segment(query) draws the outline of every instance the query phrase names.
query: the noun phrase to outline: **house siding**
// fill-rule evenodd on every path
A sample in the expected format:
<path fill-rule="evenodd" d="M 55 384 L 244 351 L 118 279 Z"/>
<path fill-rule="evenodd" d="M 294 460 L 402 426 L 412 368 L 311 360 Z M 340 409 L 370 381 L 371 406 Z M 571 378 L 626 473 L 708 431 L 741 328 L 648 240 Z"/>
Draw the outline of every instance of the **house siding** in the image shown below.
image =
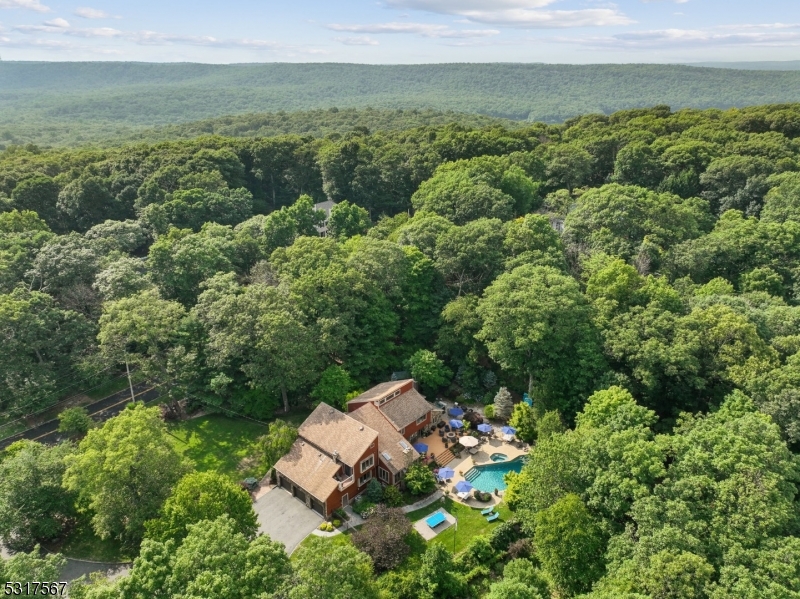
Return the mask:
<path fill-rule="evenodd" d="M 337 488 L 324 502 L 325 508 L 325 516 L 328 517 L 337 509 L 342 507 L 342 498 L 346 493 L 351 504 L 356 496 L 364 491 L 369 483 L 369 480 L 365 485 L 358 486 L 358 478 L 364 474 L 360 472 L 360 465 L 363 460 L 373 457 L 373 466 L 366 472 L 372 472 L 372 477 L 377 479 L 377 468 L 379 464 L 378 447 L 377 439 L 370 448 L 361 455 L 356 464 L 352 465 L 355 481 L 353 484 L 341 491 Z"/>
<path fill-rule="evenodd" d="M 432 420 L 432 413 L 430 410 L 425 416 L 425 420 L 419 424 L 413 422 L 405 427 L 404 435 L 406 439 L 411 439 L 412 436 L 430 424 Z"/>

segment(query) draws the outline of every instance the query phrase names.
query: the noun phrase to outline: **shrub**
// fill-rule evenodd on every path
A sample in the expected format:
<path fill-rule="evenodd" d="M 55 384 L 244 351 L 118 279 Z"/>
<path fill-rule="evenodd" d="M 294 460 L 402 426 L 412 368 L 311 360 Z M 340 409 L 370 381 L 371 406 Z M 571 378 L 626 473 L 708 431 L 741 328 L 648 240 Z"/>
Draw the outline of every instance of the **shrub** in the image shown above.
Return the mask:
<path fill-rule="evenodd" d="M 400 507 L 403 503 L 403 497 L 400 491 L 396 487 L 392 486 L 388 486 L 383 489 L 383 502 L 389 507 Z"/>
<path fill-rule="evenodd" d="M 380 484 L 377 479 L 372 479 L 368 485 L 364 495 L 367 500 L 374 504 L 380 503 L 383 499 L 383 490 Z"/>
<path fill-rule="evenodd" d="M 324 522 L 319 525 L 319 530 L 324 531 L 328 530 L 327 529 L 327 522 Z"/>
<path fill-rule="evenodd" d="M 432 492 L 436 487 L 436 481 L 434 475 L 428 468 L 421 464 L 415 463 L 410 466 L 406 474 L 405 482 L 410 492 L 415 495 L 420 495 Z"/>
<path fill-rule="evenodd" d="M 493 403 L 490 403 L 484 407 L 484 416 L 488 419 L 494 419 L 495 415 L 495 407 Z"/>
<path fill-rule="evenodd" d="M 58 431 L 72 437 L 80 437 L 86 434 L 95 424 L 85 408 L 81 407 L 74 407 L 63 410 L 59 415 L 59 424 Z"/>
<path fill-rule="evenodd" d="M 341 526 L 341 521 L 337 519 L 332 520 L 332 524 L 334 528 L 339 528 L 337 527 Z"/>
<path fill-rule="evenodd" d="M 352 535 L 353 544 L 372 558 L 376 571 L 390 570 L 403 561 L 410 551 L 406 538 L 412 530 L 412 525 L 401 509 L 378 505 L 373 515 L 361 528 Z"/>
<path fill-rule="evenodd" d="M 352 507 L 354 512 L 358 514 L 362 514 L 371 511 L 376 505 L 365 498 L 361 498 L 353 503 Z"/>
<path fill-rule="evenodd" d="M 522 538 L 521 526 L 518 520 L 512 519 L 501 523 L 492 529 L 489 540 L 493 548 L 498 551 L 506 551 L 512 543 Z"/>

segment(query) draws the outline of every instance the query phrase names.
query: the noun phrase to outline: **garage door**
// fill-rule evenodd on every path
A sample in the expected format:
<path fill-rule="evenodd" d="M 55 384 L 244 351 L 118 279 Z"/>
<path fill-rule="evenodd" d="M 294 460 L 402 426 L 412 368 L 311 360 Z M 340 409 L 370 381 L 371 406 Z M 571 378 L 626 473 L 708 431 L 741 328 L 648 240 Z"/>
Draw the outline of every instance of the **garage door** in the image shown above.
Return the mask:
<path fill-rule="evenodd" d="M 312 497 L 311 502 L 311 506 L 313 510 L 317 512 L 324 517 L 325 516 L 324 511 L 324 507 L 323 503 Z"/>
<path fill-rule="evenodd" d="M 297 487 L 295 487 L 295 496 L 300 500 L 304 502 L 306 502 L 306 496 L 305 492 L 301 489 Z"/>
<path fill-rule="evenodd" d="M 292 484 L 290 480 L 289 479 L 285 477 L 281 477 L 281 486 L 285 489 L 291 493 L 292 488 Z"/>

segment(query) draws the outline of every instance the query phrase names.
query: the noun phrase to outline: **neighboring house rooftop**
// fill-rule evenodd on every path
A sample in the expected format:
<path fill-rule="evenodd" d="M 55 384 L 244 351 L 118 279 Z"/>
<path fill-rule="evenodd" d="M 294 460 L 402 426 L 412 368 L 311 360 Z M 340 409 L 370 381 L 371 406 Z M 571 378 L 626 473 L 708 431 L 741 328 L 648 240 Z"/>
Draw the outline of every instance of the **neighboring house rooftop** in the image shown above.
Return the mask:
<path fill-rule="evenodd" d="M 414 388 L 385 403 L 378 408 L 385 417 L 400 430 L 414 423 L 436 408 L 419 393 Z"/>
<path fill-rule="evenodd" d="M 351 417 L 363 423 L 368 427 L 377 431 L 379 436 L 379 455 L 382 461 L 393 474 L 397 474 L 421 456 L 404 437 L 398 432 L 372 403 L 367 403 L 350 414 Z"/>
<path fill-rule="evenodd" d="M 303 423 L 298 430 L 299 437 L 303 438 L 319 448 L 330 456 L 337 457 L 342 462 L 350 466 L 354 466 L 378 436 L 377 432 L 351 417 L 322 402 Z"/>
<path fill-rule="evenodd" d="M 314 446 L 306 442 L 302 438 L 298 438 L 291 447 L 290 451 L 276 463 L 275 469 L 315 497 L 324 501 L 333 492 L 337 489 L 339 483 L 334 477 L 339 472 L 341 465 Z"/>

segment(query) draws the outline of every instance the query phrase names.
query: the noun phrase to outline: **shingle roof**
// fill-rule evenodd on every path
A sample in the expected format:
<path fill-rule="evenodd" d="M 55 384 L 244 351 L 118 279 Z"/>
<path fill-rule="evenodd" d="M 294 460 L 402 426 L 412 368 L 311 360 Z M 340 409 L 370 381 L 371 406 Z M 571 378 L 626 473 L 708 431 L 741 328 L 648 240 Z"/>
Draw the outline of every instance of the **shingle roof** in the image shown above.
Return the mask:
<path fill-rule="evenodd" d="M 290 451 L 276 463 L 275 469 L 321 501 L 325 501 L 338 486 L 338 482 L 333 478 L 340 469 L 340 465 L 318 449 L 298 438 L 291 447 Z"/>
<path fill-rule="evenodd" d="M 391 423 L 393 423 L 398 430 L 402 429 L 409 425 L 413 424 L 420 418 L 435 408 L 418 392 L 414 388 L 387 402 L 378 408 Z"/>
<path fill-rule="evenodd" d="M 413 379 L 404 379 L 406 380 L 391 381 L 385 382 L 377 385 L 365 392 L 349 401 L 348 404 L 355 403 L 359 403 L 377 400 L 400 388 Z"/>
<path fill-rule="evenodd" d="M 360 422 L 322 402 L 303 423 L 298 430 L 299 436 L 307 440 L 332 456 L 337 452 L 340 461 L 353 467 L 378 437 L 377 432 Z"/>
<path fill-rule="evenodd" d="M 371 402 L 349 414 L 352 418 L 356 419 L 378 432 L 379 438 L 379 456 L 381 460 L 393 474 L 397 474 L 420 457 L 418 452 L 411 445 L 389 422 Z M 404 447 L 409 448 L 406 453 Z"/>

